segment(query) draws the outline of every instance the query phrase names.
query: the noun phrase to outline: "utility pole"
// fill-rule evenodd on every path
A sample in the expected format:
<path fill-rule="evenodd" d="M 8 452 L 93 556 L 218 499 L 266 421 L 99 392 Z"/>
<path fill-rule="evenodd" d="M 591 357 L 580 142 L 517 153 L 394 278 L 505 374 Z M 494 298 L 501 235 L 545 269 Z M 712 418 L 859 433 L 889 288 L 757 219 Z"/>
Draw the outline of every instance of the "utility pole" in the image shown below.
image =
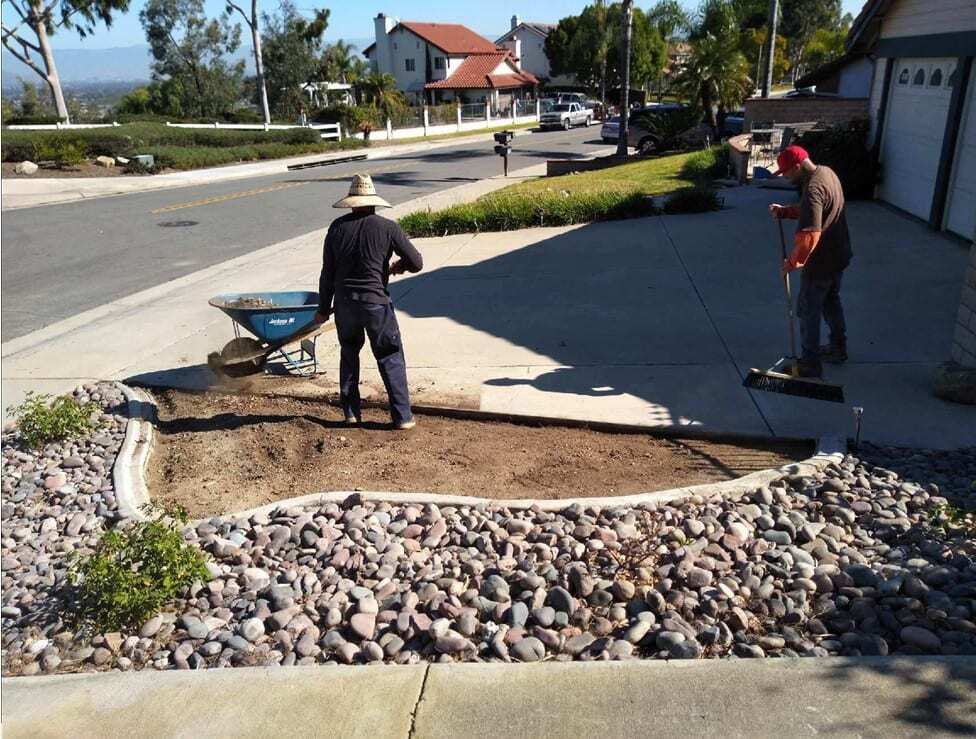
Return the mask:
<path fill-rule="evenodd" d="M 624 41 L 622 52 L 622 64 L 621 109 L 619 126 L 617 152 L 617 156 L 627 156 L 629 131 L 628 129 L 629 109 L 630 66 L 632 34 L 633 0 L 623 0 L 622 4 Z"/>
<path fill-rule="evenodd" d="M 774 63 L 778 8 L 778 0 L 770 0 L 769 5 L 769 14 L 767 26 L 768 32 L 765 45 L 766 51 L 765 68 L 763 77 L 761 97 L 765 98 L 769 97 L 772 85 L 773 69 Z"/>

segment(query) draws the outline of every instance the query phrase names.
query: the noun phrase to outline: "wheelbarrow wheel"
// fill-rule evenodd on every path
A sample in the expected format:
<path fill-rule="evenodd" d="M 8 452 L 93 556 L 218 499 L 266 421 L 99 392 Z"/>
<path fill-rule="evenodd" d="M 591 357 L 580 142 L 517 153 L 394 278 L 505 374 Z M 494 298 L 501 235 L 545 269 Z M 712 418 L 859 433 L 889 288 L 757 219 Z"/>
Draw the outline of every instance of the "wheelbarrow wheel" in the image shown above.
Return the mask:
<path fill-rule="evenodd" d="M 255 374 L 261 372 L 266 360 L 264 346 L 261 342 L 249 337 L 239 337 L 228 342 L 220 352 L 211 353 L 208 358 L 208 364 L 215 374 L 236 378 Z"/>

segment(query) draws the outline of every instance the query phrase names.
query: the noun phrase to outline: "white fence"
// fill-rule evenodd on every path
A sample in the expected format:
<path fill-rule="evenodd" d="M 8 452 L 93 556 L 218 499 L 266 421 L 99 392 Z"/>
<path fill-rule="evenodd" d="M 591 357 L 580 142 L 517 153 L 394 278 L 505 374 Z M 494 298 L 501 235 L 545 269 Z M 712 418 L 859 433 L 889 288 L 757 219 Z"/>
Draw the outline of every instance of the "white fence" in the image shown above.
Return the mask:
<path fill-rule="evenodd" d="M 166 122 L 166 126 L 191 129 L 203 129 L 208 128 L 230 130 L 285 130 L 307 128 L 320 131 L 321 138 L 342 140 L 341 124 L 331 123 L 324 124 L 312 123 L 304 125 L 276 124 L 241 124 L 221 123 L 216 121 L 211 124 L 187 123 L 174 123 Z"/>
<path fill-rule="evenodd" d="M 429 109 L 424 108 L 420 125 L 414 127 L 396 128 L 388 118 L 384 128 L 378 127 L 370 132 L 370 140 L 385 141 L 425 137 L 499 127 L 509 124 L 522 124 L 538 122 L 540 113 L 538 101 L 517 101 L 518 105 L 512 106 L 504 116 L 493 116 L 489 107 L 482 103 L 457 106 L 455 120 L 450 123 L 432 123 Z M 363 132 L 347 134 L 355 138 L 364 139 Z"/>
<path fill-rule="evenodd" d="M 314 123 L 303 126 L 283 124 L 241 124 L 221 123 L 216 121 L 212 123 L 175 123 L 165 122 L 167 127 L 194 129 L 254 130 L 284 130 L 302 128 L 308 128 L 320 131 L 321 138 L 342 140 L 341 126 L 337 123 L 322 124 Z M 8 130 L 72 130 L 96 128 L 113 128 L 122 125 L 117 122 L 106 124 L 67 124 L 63 123 L 49 124 L 19 124 L 7 126 Z"/>
<path fill-rule="evenodd" d="M 60 123 L 52 124 L 16 124 L 5 127 L 10 130 L 70 130 L 100 128 L 108 128 L 117 127 L 122 125 L 116 122 L 105 124 L 84 124 Z"/>

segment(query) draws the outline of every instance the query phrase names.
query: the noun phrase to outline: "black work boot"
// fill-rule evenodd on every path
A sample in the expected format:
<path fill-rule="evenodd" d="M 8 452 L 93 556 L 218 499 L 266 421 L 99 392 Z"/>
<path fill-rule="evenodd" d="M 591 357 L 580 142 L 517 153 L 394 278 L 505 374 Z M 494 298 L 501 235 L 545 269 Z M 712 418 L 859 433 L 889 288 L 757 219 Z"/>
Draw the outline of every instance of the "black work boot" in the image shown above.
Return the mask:
<path fill-rule="evenodd" d="M 796 361 L 796 376 L 803 378 L 822 378 L 822 365 L 819 359 L 810 359 L 802 358 Z"/>
<path fill-rule="evenodd" d="M 846 344 L 838 344 L 830 343 L 820 347 L 819 354 L 821 361 L 833 364 L 843 364 L 848 358 Z"/>

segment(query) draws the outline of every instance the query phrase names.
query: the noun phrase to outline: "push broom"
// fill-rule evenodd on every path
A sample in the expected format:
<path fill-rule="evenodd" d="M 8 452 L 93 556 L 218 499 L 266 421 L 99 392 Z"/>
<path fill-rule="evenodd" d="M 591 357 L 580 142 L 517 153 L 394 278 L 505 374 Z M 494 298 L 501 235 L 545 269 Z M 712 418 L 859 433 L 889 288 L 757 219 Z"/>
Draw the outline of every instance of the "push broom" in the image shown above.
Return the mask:
<path fill-rule="evenodd" d="M 790 355 L 779 360 L 768 370 L 751 369 L 742 383 L 745 388 L 833 402 L 844 403 L 843 386 L 827 384 L 820 379 L 799 377 L 798 372 L 798 364 L 796 352 L 795 323 L 789 273 L 785 273 L 784 277 L 790 345 Z M 783 262 L 788 258 L 782 220 L 778 220 L 781 249 Z"/>

